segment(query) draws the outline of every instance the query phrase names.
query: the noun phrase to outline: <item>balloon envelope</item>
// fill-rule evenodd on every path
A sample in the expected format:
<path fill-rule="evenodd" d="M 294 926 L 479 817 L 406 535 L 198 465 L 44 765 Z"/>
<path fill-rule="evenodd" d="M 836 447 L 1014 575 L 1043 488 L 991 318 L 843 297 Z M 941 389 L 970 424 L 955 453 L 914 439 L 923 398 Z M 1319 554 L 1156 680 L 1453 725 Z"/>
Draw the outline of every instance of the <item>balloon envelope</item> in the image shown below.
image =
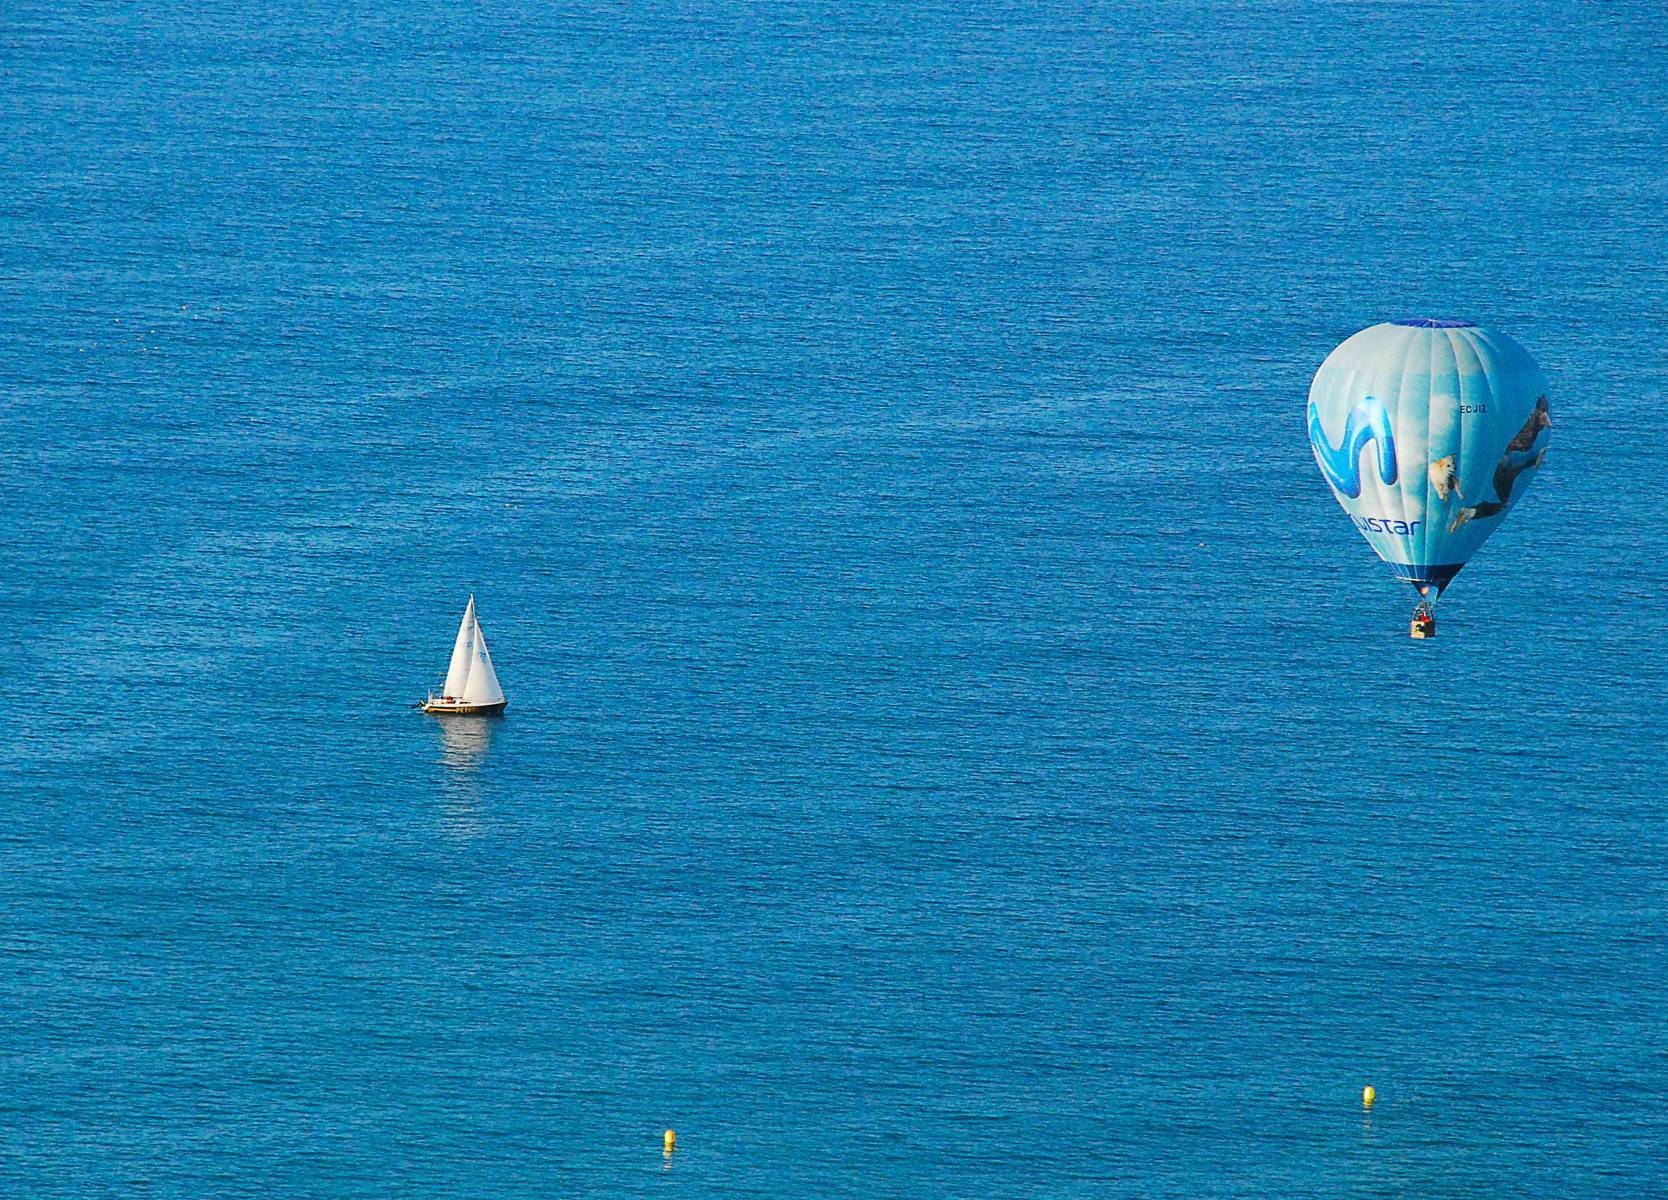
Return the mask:
<path fill-rule="evenodd" d="M 1327 357 L 1314 378 L 1308 404 L 1309 435 L 1318 465 L 1350 520 L 1398 576 L 1433 601 L 1500 523 L 1525 491 L 1542 461 L 1550 434 L 1545 378 L 1525 349 L 1510 338 L 1462 321 L 1418 319 L 1377 324 L 1348 338 Z"/>

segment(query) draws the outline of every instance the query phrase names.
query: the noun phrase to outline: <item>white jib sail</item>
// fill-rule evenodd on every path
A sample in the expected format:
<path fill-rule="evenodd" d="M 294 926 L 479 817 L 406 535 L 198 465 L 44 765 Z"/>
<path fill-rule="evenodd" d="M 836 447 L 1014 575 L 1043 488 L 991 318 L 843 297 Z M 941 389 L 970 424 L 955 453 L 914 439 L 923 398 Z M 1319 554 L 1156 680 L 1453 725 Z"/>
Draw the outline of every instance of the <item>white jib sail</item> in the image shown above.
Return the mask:
<path fill-rule="evenodd" d="M 504 702 L 505 697 L 498 680 L 477 618 L 473 622 L 473 662 L 469 669 L 462 696 L 465 703 L 471 705 L 492 705 Z"/>
<path fill-rule="evenodd" d="M 471 596 L 462 619 L 450 661 L 442 693 L 450 697 L 460 697 L 464 695 L 474 658 L 474 644 L 477 626 L 473 596 Z"/>

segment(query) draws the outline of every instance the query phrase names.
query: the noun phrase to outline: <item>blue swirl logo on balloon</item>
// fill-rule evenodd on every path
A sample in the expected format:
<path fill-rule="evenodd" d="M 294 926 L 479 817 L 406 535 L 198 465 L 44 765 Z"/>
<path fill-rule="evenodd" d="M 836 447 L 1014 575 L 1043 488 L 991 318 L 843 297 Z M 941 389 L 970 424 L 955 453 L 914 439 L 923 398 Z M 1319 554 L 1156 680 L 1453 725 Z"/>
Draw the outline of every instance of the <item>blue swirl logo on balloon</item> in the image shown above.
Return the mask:
<path fill-rule="evenodd" d="M 1309 407 L 1309 435 L 1317 461 L 1327 481 L 1337 492 L 1352 499 L 1359 498 L 1362 488 L 1359 459 L 1369 442 L 1376 442 L 1379 477 L 1387 487 L 1397 481 L 1397 469 L 1394 437 L 1389 416 L 1383 402 L 1372 396 L 1364 396 L 1357 401 L 1348 414 L 1340 446 L 1332 447 L 1326 436 L 1318 409 L 1312 402 Z"/>

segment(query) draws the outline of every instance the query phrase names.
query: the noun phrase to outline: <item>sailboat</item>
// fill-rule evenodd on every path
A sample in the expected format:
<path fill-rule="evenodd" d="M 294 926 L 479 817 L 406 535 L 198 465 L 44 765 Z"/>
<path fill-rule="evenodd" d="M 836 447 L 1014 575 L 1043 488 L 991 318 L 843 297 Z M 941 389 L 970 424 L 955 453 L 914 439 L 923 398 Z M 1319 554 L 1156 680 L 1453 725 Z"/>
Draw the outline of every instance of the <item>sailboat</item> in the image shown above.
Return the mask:
<path fill-rule="evenodd" d="M 476 613 L 474 597 L 471 595 L 460 625 L 441 695 L 430 693 L 421 706 L 423 712 L 440 715 L 483 715 L 500 713 L 507 707 L 507 701 L 497 678 Z"/>

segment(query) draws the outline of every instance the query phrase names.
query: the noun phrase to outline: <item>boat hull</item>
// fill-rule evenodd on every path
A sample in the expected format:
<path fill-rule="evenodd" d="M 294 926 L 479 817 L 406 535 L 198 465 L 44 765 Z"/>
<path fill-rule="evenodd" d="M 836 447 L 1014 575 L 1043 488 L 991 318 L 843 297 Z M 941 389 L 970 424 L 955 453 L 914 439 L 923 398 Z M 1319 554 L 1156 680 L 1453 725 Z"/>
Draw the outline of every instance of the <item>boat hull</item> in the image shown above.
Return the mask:
<path fill-rule="evenodd" d="M 501 714 L 507 706 L 507 700 L 494 704 L 476 705 L 436 702 L 425 702 L 422 706 L 422 711 L 431 715 L 447 715 L 470 716 L 493 715 Z"/>

